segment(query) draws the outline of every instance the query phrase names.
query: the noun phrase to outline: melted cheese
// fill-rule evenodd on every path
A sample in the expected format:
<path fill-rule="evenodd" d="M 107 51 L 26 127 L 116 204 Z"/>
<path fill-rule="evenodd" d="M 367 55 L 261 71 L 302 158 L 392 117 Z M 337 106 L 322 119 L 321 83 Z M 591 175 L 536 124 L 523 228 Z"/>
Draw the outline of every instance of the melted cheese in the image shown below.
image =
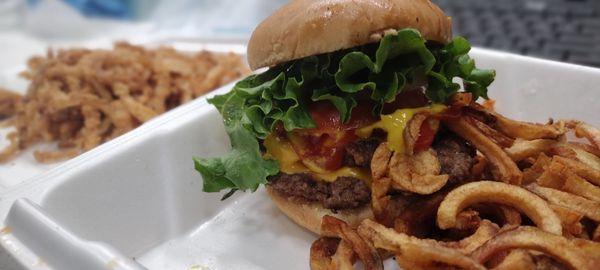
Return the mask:
<path fill-rule="evenodd" d="M 345 167 L 343 167 L 335 171 L 325 171 L 321 169 L 317 170 L 311 170 L 303 164 L 300 158 L 294 150 L 290 142 L 285 139 L 269 135 L 263 143 L 266 149 L 265 158 L 276 159 L 279 163 L 280 171 L 288 174 L 301 173 L 308 173 L 317 179 L 328 182 L 333 182 L 339 177 L 354 177 L 362 180 L 369 184 L 371 179 L 370 172 L 368 169 Z"/>
<path fill-rule="evenodd" d="M 441 104 L 433 104 L 433 105 L 425 107 L 416 108 L 400 109 L 389 115 L 381 115 L 381 120 L 375 123 L 357 130 L 356 135 L 362 138 L 366 138 L 370 137 L 374 129 L 380 129 L 386 132 L 388 145 L 390 149 L 397 152 L 404 153 L 405 149 L 404 135 L 404 131 L 408 123 L 416 113 L 428 112 L 432 114 L 436 114 L 441 112 L 447 107 Z"/>

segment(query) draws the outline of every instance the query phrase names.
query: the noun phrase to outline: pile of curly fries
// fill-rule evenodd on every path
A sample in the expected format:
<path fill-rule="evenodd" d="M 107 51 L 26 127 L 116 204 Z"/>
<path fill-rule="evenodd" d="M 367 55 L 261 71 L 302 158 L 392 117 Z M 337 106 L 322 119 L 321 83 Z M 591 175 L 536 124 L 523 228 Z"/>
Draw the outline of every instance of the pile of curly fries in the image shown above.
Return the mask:
<path fill-rule="evenodd" d="M 364 220 L 356 229 L 335 217 L 325 216 L 322 221 L 322 237 L 315 241 L 311 246 L 310 264 L 312 270 L 353 269 L 358 259 L 366 269 L 383 269 L 383 259 L 392 256 L 401 269 L 600 269 L 600 130 L 580 121 L 568 120 L 538 124 L 516 121 L 505 117 L 485 106 L 475 103 L 468 94 L 457 94 L 449 106 L 456 116 L 439 120 L 440 124 L 466 140 L 477 149 L 477 163 L 472 169 L 470 181 L 451 185 L 447 175 L 441 175 L 433 157 L 426 151 L 402 154 L 395 153 L 383 144 L 376 151 L 372 161 L 372 198 L 371 205 L 375 218 Z M 412 134 L 405 134 L 405 139 L 410 140 Z M 568 136 L 571 131 L 576 136 Z"/>

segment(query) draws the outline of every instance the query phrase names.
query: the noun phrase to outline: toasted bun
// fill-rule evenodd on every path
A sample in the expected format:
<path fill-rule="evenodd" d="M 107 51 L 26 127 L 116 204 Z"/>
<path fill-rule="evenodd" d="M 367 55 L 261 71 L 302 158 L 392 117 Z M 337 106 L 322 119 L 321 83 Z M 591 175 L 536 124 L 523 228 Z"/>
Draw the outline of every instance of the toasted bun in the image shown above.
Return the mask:
<path fill-rule="evenodd" d="M 323 207 L 317 203 L 310 203 L 306 204 L 295 201 L 279 195 L 278 192 L 267 186 L 266 189 L 268 195 L 278 208 L 293 221 L 299 225 L 317 234 L 320 234 L 321 220 L 324 215 L 328 215 L 336 217 L 346 222 L 350 225 L 355 227 L 358 226 L 361 221 L 368 218 L 373 218 L 373 214 L 369 205 L 366 205 L 360 208 L 345 210 L 338 210 L 335 214 L 331 210 Z"/>
<path fill-rule="evenodd" d="M 393 29 L 414 28 L 420 31 L 425 39 L 442 43 L 448 43 L 452 37 L 451 19 L 445 15 L 441 9 L 428 0 L 293 0 L 278 10 L 259 25 L 252 34 L 248 46 L 247 54 L 250 67 L 254 69 L 271 66 L 308 56 L 322 54 L 378 41 L 385 30 Z"/>

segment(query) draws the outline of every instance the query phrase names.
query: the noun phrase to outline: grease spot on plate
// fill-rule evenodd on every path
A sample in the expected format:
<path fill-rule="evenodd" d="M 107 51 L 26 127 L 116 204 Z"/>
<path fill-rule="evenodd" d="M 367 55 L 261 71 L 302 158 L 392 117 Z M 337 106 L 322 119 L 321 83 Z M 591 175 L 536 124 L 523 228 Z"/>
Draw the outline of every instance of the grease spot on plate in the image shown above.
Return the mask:
<path fill-rule="evenodd" d="M 206 266 L 200 265 L 195 265 L 191 266 L 188 270 L 210 270 L 210 268 Z"/>
<path fill-rule="evenodd" d="M 116 258 L 111 260 L 107 263 L 107 268 L 110 269 L 115 269 L 118 265 L 119 267 L 119 263 L 117 259 Z"/>
<path fill-rule="evenodd" d="M 0 235 L 10 234 L 12 231 L 12 229 L 11 228 L 7 226 L 8 227 L 5 227 L 1 229 L 0 230 Z"/>

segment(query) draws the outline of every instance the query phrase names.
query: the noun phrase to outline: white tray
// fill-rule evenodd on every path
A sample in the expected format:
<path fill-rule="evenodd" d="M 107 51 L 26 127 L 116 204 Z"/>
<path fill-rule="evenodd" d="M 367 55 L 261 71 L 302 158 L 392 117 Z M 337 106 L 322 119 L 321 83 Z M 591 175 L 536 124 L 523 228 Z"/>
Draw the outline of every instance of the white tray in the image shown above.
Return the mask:
<path fill-rule="evenodd" d="M 25 64 L 28 58 L 34 55 L 44 55 L 47 44 L 40 42 L 35 42 L 24 40 L 25 45 L 9 44 L 5 51 L 0 51 L 0 59 L 11 56 L 9 63 L 0 63 L 0 87 L 4 87 L 24 94 L 27 88 L 27 81 L 17 75 L 26 68 Z M 11 188 L 23 182 L 28 182 L 29 179 L 54 168 L 62 163 L 43 164 L 36 161 L 32 154 L 35 149 L 52 149 L 53 145 L 43 144 L 27 150 L 14 159 L 4 164 L 0 164 L 0 193 L 4 190 Z M 160 45 L 170 46 L 180 51 L 192 53 L 204 50 L 216 52 L 235 52 L 245 57 L 246 49 L 239 40 L 231 40 L 227 42 L 219 40 L 168 39 L 150 41 L 144 40 L 137 43 L 149 48 L 156 47 Z M 51 47 L 57 48 L 72 47 L 99 48 L 110 48 L 112 45 L 112 41 L 104 40 L 99 41 L 91 41 L 80 43 L 59 44 Z M 8 143 L 4 136 L 12 129 L 0 129 L 0 148 L 4 148 Z"/>
<path fill-rule="evenodd" d="M 27 181 L 0 192 L 0 218 L 5 228 L 1 233 L 0 242 L 13 257 L 30 269 L 208 269 L 308 269 L 308 251 L 314 236 L 290 222 L 268 200 L 261 189 L 256 194 L 237 194 L 224 202 L 218 201 L 221 195 L 202 193 L 200 175 L 193 169 L 192 156 L 219 156 L 228 150 L 228 141 L 219 116 L 215 109 L 200 98 L 152 120 L 137 129 Z M 472 54 L 480 67 L 496 68 L 498 75 L 489 95 L 496 99 L 498 111 L 519 119 L 544 122 L 549 118 L 577 118 L 599 126 L 600 100 L 600 70 L 479 49 L 474 49 Z M 230 84 L 217 91 L 221 94 L 229 90 Z"/>

